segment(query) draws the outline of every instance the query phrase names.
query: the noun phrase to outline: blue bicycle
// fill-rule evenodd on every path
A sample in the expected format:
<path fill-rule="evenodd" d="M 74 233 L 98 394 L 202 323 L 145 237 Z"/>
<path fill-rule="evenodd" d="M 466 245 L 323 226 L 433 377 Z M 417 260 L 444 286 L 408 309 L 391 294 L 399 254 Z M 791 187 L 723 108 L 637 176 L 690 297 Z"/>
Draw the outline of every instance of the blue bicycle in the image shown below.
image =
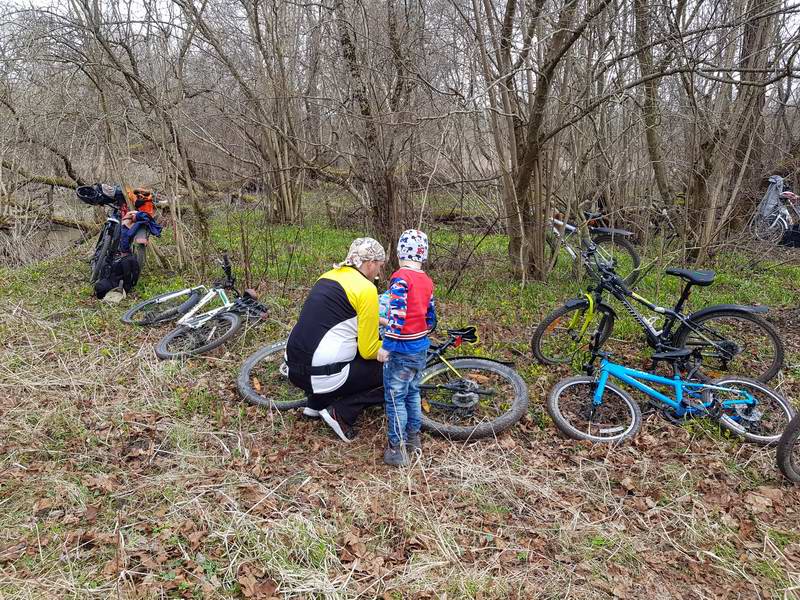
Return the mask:
<path fill-rule="evenodd" d="M 646 394 L 650 399 L 650 405 L 672 423 L 680 423 L 690 418 L 705 417 L 717 420 L 721 426 L 748 441 L 763 445 L 776 443 L 794 414 L 792 406 L 780 394 L 758 381 L 744 377 L 732 375 L 709 381 L 702 381 L 698 362 L 691 349 L 686 348 L 652 355 L 653 363 L 664 362 L 671 364 L 674 373 L 672 378 L 630 368 L 610 361 L 608 354 L 592 349 L 591 358 L 585 368 L 588 375 L 566 378 L 555 385 L 547 399 L 547 410 L 558 428 L 570 438 L 595 442 L 617 443 L 636 435 L 642 424 L 642 413 L 639 406 L 626 391 L 610 382 L 608 378 L 614 378 Z M 647 382 L 671 388 L 669 396 L 642 382 Z M 601 357 L 599 370 L 593 365 Z"/>

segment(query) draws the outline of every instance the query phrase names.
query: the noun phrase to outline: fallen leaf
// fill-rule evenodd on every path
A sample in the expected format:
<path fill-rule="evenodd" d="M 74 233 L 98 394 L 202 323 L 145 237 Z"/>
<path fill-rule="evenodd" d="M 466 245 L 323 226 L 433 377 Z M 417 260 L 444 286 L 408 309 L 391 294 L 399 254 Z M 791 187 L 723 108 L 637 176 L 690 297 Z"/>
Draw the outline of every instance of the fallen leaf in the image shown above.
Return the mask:
<path fill-rule="evenodd" d="M 247 598 L 252 598 L 258 600 L 266 600 L 273 598 L 278 586 L 271 578 L 265 577 L 262 570 L 255 570 L 246 565 L 240 569 L 240 573 L 237 579 L 243 594 Z"/>
<path fill-rule="evenodd" d="M 88 505 L 85 510 L 83 516 L 87 523 L 94 523 L 97 518 L 99 510 L 99 506 Z"/>
<path fill-rule="evenodd" d="M 41 498 L 35 502 L 33 509 L 34 514 L 38 517 L 40 517 L 50 512 L 54 505 L 53 500 L 48 498 Z"/>
<path fill-rule="evenodd" d="M 750 492 L 745 495 L 744 500 L 753 513 L 761 513 L 769 511 L 773 505 L 773 501 L 768 497 L 755 492 Z"/>
<path fill-rule="evenodd" d="M 24 542 L 20 542 L 20 543 L 0 549 L 0 563 L 7 562 L 13 562 L 22 556 L 27 549 L 28 545 Z"/>

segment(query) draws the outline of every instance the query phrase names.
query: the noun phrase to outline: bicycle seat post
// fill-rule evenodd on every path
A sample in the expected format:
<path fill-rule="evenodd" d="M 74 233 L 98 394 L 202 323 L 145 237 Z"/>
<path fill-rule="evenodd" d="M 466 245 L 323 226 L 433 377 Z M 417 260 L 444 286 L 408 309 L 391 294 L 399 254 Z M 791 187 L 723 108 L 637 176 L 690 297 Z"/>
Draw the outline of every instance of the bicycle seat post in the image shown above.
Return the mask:
<path fill-rule="evenodd" d="M 691 281 L 687 281 L 677 302 L 673 311 L 680 314 L 686 302 L 689 298 L 693 284 Z"/>

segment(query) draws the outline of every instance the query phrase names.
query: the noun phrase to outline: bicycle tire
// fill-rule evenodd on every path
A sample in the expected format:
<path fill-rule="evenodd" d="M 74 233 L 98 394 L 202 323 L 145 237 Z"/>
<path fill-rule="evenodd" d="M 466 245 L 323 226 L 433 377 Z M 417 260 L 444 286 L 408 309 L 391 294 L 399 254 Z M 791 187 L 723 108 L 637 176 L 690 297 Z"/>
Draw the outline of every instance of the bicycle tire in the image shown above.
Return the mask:
<path fill-rule="evenodd" d="M 145 326 L 158 324 L 175 319 L 189 312 L 200 301 L 201 297 L 200 292 L 193 290 L 187 294 L 187 299 L 182 303 L 176 307 L 164 311 L 148 319 L 142 320 L 138 320 L 134 318 L 137 313 L 150 306 L 158 304 L 158 300 L 177 292 L 174 291 L 165 293 L 155 296 L 136 305 L 131 308 L 123 315 L 121 320 L 125 323 L 134 325 Z"/>
<path fill-rule="evenodd" d="M 257 367 L 270 358 L 282 358 L 288 341 L 285 339 L 261 348 L 246 358 L 240 369 L 237 379 L 237 387 L 240 394 L 248 403 L 260 406 L 264 406 L 278 410 L 286 410 L 305 407 L 307 403 L 307 398 L 301 390 L 297 389 L 289 382 L 288 377 L 285 377 L 285 385 L 290 386 L 289 389 L 296 389 L 298 397 L 290 399 L 282 399 L 277 395 L 270 392 L 274 388 L 266 382 L 254 384 L 254 373 Z"/>
<path fill-rule="evenodd" d="M 795 483 L 800 483 L 800 412 L 794 416 L 794 417 L 785 430 L 780 439 L 777 446 L 776 458 L 779 469 L 786 478 Z M 797 451 L 798 456 L 794 456 Z"/>
<path fill-rule="evenodd" d="M 544 317 L 532 334 L 531 347 L 534 357 L 542 364 L 550 365 L 569 364 L 577 348 L 565 351 L 563 356 L 557 356 L 545 348 L 547 344 L 543 343 L 547 337 L 551 335 L 560 319 L 571 312 L 578 310 L 584 312 L 589 305 L 587 298 L 570 306 L 565 304 Z M 603 331 L 599 337 L 599 345 L 603 344 L 610 336 L 613 329 L 615 316 L 613 310 L 600 304 L 595 307 L 596 313 L 606 317 Z M 590 342 L 593 334 L 589 327 L 578 342 Z M 577 326 L 582 326 L 583 319 L 579 316 Z"/>
<path fill-rule="evenodd" d="M 770 224 L 765 218 L 756 217 L 753 223 L 751 231 L 756 239 L 764 243 L 776 245 L 782 240 L 787 229 L 784 224 L 780 219 L 776 218 L 774 222 Z"/>
<path fill-rule="evenodd" d="M 774 350 L 774 357 L 770 365 L 754 378 L 760 381 L 767 382 L 773 378 L 782 368 L 785 357 L 785 350 L 783 342 L 774 327 L 761 317 L 753 313 L 722 308 L 718 310 L 710 310 L 698 318 L 689 317 L 689 322 L 697 326 L 702 326 L 708 328 L 707 322 L 721 317 L 734 317 L 754 324 L 766 333 Z M 675 347 L 680 348 L 701 346 L 700 342 L 692 343 L 689 336 L 694 332 L 686 324 L 682 324 L 675 335 Z M 744 372 L 728 371 L 730 375 L 753 376 L 753 370 L 744 364 Z M 714 332 L 718 337 L 725 338 L 720 333 Z M 713 368 L 713 365 L 704 366 L 700 368 Z"/>
<path fill-rule="evenodd" d="M 98 241 L 91 262 L 91 266 L 90 283 L 93 284 L 102 279 L 104 269 L 108 263 L 108 257 L 111 250 L 112 240 L 112 235 L 106 228 L 101 235 L 102 237 Z"/>
<path fill-rule="evenodd" d="M 583 376 L 574 376 L 559 381 L 552 389 L 547 399 L 547 412 L 553 420 L 557 428 L 569 438 L 579 440 L 586 440 L 596 443 L 619 443 L 635 436 L 641 427 L 642 420 L 641 411 L 638 405 L 627 392 L 610 382 L 606 383 L 604 395 L 611 391 L 626 405 L 630 412 L 631 423 L 620 434 L 607 437 L 602 437 L 585 432 L 573 424 L 564 414 L 559 402 L 564 391 L 570 387 L 580 385 L 591 386 L 587 398 L 591 404 L 591 397 L 596 387 L 596 382 L 593 377 Z"/>
<path fill-rule="evenodd" d="M 599 234 L 592 237 L 592 242 L 597 246 L 601 246 L 607 244 L 621 248 L 630 258 L 632 265 L 632 271 L 623 277 L 623 281 L 628 285 L 633 285 L 637 280 L 640 274 L 639 269 L 641 263 L 641 259 L 636 249 L 629 239 L 625 236 L 619 236 L 611 234 Z"/>
<path fill-rule="evenodd" d="M 779 406 L 786 418 L 784 423 L 782 418 L 774 429 L 772 435 L 760 435 L 752 433 L 748 425 L 742 426 L 736 418 L 740 419 L 745 423 L 750 420 L 745 411 L 741 411 L 736 408 L 730 409 L 730 413 L 720 406 L 721 413 L 719 419 L 720 426 L 749 442 L 765 446 L 776 444 L 796 413 L 790 403 L 777 392 L 767 386 L 762 382 L 746 377 L 736 376 L 727 376 L 710 381 L 708 385 L 735 387 L 749 386 L 758 389 L 761 393 L 766 395 Z M 722 392 L 708 388 L 703 388 L 703 399 L 704 403 L 712 402 L 716 396 Z M 762 407 L 758 420 L 759 427 L 765 413 Z M 766 403 L 760 403 L 763 408 Z M 754 424 L 756 419 L 751 419 Z"/>
<path fill-rule="evenodd" d="M 224 344 L 239 331 L 242 325 L 242 321 L 238 314 L 231 312 L 222 312 L 203 324 L 202 328 L 204 328 L 210 323 L 223 320 L 229 322 L 229 329 L 221 336 L 206 344 L 203 344 L 184 351 L 174 352 L 169 350 L 169 344 L 181 336 L 189 334 L 192 330 L 186 326 L 182 325 L 174 329 L 165 335 L 155 346 L 155 353 L 159 359 L 166 360 L 182 358 L 200 355 L 211 351 Z"/>
<path fill-rule="evenodd" d="M 527 410 L 529 401 L 527 387 L 521 376 L 511 368 L 503 364 L 484 359 L 456 358 L 445 362 L 437 362 L 426 367 L 422 374 L 421 386 L 438 374 L 449 372 L 451 366 L 456 369 L 470 369 L 501 377 L 513 388 L 513 398 L 510 407 L 496 418 L 473 425 L 457 425 L 437 420 L 425 412 L 424 407 L 429 395 L 429 390 L 421 389 L 421 396 L 423 401 L 422 428 L 427 431 L 454 440 L 471 440 L 494 436 L 508 429 L 522 418 Z"/>

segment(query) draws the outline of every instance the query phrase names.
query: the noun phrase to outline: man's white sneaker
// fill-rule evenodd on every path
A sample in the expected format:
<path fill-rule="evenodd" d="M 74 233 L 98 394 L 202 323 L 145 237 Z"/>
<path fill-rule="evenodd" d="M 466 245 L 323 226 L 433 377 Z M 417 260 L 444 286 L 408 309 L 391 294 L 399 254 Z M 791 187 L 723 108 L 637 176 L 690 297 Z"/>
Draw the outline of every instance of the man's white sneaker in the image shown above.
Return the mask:
<path fill-rule="evenodd" d="M 320 417 L 326 422 L 343 442 L 350 443 L 356 434 L 354 429 L 338 419 L 334 409 L 324 409 L 319 411 Z"/>
<path fill-rule="evenodd" d="M 319 418 L 320 416 L 320 411 L 313 409 L 309 407 L 304 407 L 302 411 L 302 415 L 312 418 Z"/>

